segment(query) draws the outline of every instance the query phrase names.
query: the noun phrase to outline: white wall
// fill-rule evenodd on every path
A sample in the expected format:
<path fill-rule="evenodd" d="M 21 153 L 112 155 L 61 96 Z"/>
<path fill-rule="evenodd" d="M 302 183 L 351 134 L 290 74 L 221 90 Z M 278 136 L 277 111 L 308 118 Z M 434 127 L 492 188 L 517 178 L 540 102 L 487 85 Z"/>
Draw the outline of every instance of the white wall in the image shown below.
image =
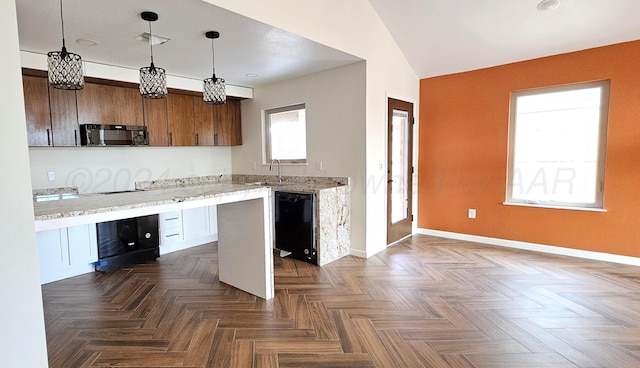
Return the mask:
<path fill-rule="evenodd" d="M 386 248 L 386 185 L 381 185 L 386 179 L 386 116 L 387 96 L 414 103 L 414 116 L 418 117 L 419 105 L 419 80 L 373 8 L 367 0 L 277 0 L 263 1 L 241 0 L 202 0 L 288 31 L 359 57 L 366 60 L 366 160 L 360 163 L 365 167 L 367 177 L 358 184 L 366 194 L 366 207 L 360 210 L 366 213 L 366 257 L 376 253 Z"/>
<path fill-rule="evenodd" d="M 29 149 L 33 189 L 53 188 L 75 186 L 82 193 L 90 193 L 134 189 L 135 181 L 142 181 L 162 179 L 223 174 L 231 174 L 231 147 L 51 147 L 35 147 Z M 48 171 L 55 172 L 55 181 L 48 181 Z"/>
<path fill-rule="evenodd" d="M 265 86 L 254 89 L 254 99 L 242 101 L 242 127 L 243 145 L 232 149 L 233 172 L 239 174 L 276 174 L 269 171 L 269 164 L 263 164 L 262 142 L 263 138 L 263 110 L 302 103 L 306 104 L 307 133 L 307 165 L 282 165 L 282 175 L 315 176 L 347 176 L 352 178 L 356 183 L 366 176 L 364 164 L 365 158 L 365 130 L 366 126 L 365 109 L 365 61 Z M 360 185 L 356 185 L 352 193 L 352 226 L 351 249 L 364 255 L 365 247 L 365 193 Z M 317 162 L 322 162 L 322 170 L 317 169 Z M 253 163 L 257 164 L 255 171 Z"/>
<path fill-rule="evenodd" d="M 1 0 L 0 5 L 0 24 L 2 28 L 0 35 L 1 54 L 0 63 L 0 80 L 3 86 L 0 90 L 0 125 L 2 129 L 0 136 L 0 170 L 2 177 L 0 184 L 1 201 L 0 210 L 0 275 L 0 294 L 3 300 L 0 304 L 0 349 L 1 365 L 7 367 L 48 367 L 47 357 L 45 331 L 35 238 L 28 151 L 26 137 L 26 126 L 22 88 L 15 2 L 11 0 Z"/>

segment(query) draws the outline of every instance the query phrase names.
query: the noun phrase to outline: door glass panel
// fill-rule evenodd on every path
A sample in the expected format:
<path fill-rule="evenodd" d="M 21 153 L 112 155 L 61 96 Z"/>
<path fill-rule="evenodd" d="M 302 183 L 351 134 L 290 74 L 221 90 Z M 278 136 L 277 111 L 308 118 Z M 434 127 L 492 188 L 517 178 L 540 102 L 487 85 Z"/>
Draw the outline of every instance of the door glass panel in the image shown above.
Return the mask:
<path fill-rule="evenodd" d="M 409 145 L 409 112 L 394 109 L 392 115 L 391 150 L 392 154 L 391 163 L 391 222 L 394 223 L 407 219 L 408 213 L 408 202 L 409 174 L 410 170 L 409 165 L 409 152 L 407 152 Z"/>

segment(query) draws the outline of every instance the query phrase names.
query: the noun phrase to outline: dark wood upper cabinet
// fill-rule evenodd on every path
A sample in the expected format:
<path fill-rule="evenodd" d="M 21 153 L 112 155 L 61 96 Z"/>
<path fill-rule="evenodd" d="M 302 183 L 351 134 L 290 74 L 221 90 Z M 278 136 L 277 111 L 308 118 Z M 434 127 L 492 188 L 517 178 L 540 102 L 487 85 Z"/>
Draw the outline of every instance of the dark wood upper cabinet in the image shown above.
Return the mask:
<path fill-rule="evenodd" d="M 169 131 L 169 145 L 174 146 L 195 146 L 194 106 L 193 96 L 176 94 L 168 94 L 167 99 L 168 133 Z"/>
<path fill-rule="evenodd" d="M 80 124 L 105 124 L 128 125 L 144 125 L 142 98 L 137 89 L 103 84 L 91 83 L 85 83 L 84 89 L 77 91 L 77 100 L 78 120 Z"/>
<path fill-rule="evenodd" d="M 213 114 L 215 134 L 215 145 L 220 146 L 225 146 L 242 145 L 241 112 L 240 101 L 227 99 L 226 103 L 222 105 L 213 105 Z"/>
<path fill-rule="evenodd" d="M 149 136 L 149 144 L 152 146 L 169 146 L 169 140 L 167 118 L 167 98 L 159 99 L 147 99 L 143 99 L 144 113 L 144 120 Z"/>
<path fill-rule="evenodd" d="M 23 75 L 23 88 L 28 139 L 28 146 L 49 146 L 53 144 L 52 140 L 50 108 L 49 106 L 48 81 L 46 78 Z"/>
<path fill-rule="evenodd" d="M 194 96 L 194 115 L 196 139 L 196 145 L 201 146 L 215 146 L 215 133 L 213 119 L 213 113 L 212 106 L 204 103 L 203 99 L 198 96 Z"/>
<path fill-rule="evenodd" d="M 75 146 L 80 145 L 79 124 L 146 125 L 148 130 L 150 146 L 226 146 L 242 144 L 241 125 L 240 100 L 228 99 L 225 105 L 208 105 L 204 103 L 201 93 L 181 90 L 173 90 L 163 99 L 142 99 L 137 84 L 92 78 L 85 78 L 84 89 L 76 91 L 59 90 L 49 87 L 46 71 L 27 69 L 23 69 L 23 86 L 29 146 Z"/>
<path fill-rule="evenodd" d="M 77 102 L 76 91 L 63 90 L 54 88 L 49 85 L 49 97 L 52 131 L 52 145 L 57 146 L 80 146 L 79 126 L 77 111 Z"/>

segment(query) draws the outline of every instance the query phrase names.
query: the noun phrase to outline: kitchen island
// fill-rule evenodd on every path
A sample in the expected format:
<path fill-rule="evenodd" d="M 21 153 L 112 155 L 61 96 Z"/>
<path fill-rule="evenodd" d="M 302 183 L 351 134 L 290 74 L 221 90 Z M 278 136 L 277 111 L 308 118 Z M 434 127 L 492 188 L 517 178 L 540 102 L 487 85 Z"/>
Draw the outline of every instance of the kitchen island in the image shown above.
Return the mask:
<path fill-rule="evenodd" d="M 89 230 L 95 223 L 215 205 L 217 206 L 219 280 L 228 284 L 267 300 L 273 299 L 274 293 L 271 211 L 271 190 L 267 187 L 225 183 L 185 186 L 161 189 L 140 190 L 106 194 L 81 194 L 76 198 L 38 202 L 34 202 L 35 229 L 37 234 L 50 230 L 88 226 Z"/>

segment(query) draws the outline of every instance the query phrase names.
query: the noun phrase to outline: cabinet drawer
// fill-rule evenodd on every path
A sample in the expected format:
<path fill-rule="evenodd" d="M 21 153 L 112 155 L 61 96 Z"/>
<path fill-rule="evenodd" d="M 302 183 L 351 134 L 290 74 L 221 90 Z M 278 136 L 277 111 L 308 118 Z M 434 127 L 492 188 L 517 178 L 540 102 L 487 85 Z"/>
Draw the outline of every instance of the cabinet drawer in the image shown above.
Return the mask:
<path fill-rule="evenodd" d="M 159 214 L 159 229 L 168 229 L 178 227 L 182 227 L 182 220 L 181 211 L 175 211 L 169 212 Z"/>
<path fill-rule="evenodd" d="M 160 246 L 174 244 L 183 241 L 182 227 L 174 227 L 172 228 L 162 228 L 159 230 L 160 238 Z"/>

